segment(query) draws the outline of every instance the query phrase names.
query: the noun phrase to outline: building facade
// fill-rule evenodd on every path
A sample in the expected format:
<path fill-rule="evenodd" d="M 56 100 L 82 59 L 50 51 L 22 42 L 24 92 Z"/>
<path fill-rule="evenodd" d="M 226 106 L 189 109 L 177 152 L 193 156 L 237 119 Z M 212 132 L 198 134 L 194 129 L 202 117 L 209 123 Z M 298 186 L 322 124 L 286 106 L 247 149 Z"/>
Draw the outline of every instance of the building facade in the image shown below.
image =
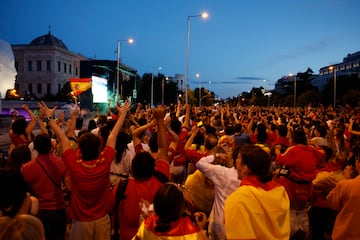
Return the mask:
<path fill-rule="evenodd" d="M 344 59 L 343 57 L 343 62 L 332 65 L 322 67 L 319 71 L 319 75 L 316 76 L 312 81 L 312 85 L 318 88 L 319 91 L 321 92 L 329 82 L 329 81 L 333 81 L 335 77 L 337 77 L 345 75 L 360 75 L 360 51 L 350 54 L 348 54 Z"/>
<path fill-rule="evenodd" d="M 43 97 L 46 95 L 56 95 L 61 89 L 65 83 L 69 82 L 69 78 L 76 78 L 80 77 L 80 61 L 89 59 L 85 57 L 71 52 L 62 41 L 53 35 L 49 30 L 48 34 L 38 37 L 31 41 L 30 44 L 12 45 L 15 61 L 15 65 L 17 72 L 15 83 L 15 88 L 17 89 L 20 96 L 30 96 L 38 98 Z"/>

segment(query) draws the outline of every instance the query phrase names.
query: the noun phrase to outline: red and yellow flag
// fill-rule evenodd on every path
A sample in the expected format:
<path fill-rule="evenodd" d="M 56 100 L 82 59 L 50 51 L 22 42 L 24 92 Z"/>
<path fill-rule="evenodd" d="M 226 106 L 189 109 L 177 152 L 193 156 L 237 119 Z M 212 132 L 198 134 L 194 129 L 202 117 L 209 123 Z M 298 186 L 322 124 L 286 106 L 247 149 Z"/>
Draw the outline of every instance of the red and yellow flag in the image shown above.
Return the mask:
<path fill-rule="evenodd" d="M 91 78 L 70 78 L 70 85 L 74 95 L 77 96 L 83 92 L 87 91 L 89 89 L 92 87 L 92 83 Z"/>

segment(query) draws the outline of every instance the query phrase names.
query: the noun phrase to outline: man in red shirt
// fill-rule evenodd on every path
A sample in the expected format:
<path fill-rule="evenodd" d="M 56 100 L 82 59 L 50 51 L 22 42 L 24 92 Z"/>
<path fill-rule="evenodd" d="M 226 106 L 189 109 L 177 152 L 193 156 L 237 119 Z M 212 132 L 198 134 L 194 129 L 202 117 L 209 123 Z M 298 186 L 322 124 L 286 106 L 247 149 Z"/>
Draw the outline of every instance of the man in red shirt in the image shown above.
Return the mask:
<path fill-rule="evenodd" d="M 63 149 L 63 153 L 62 157 L 69 170 L 72 183 L 72 192 L 70 202 L 69 217 L 72 218 L 72 223 L 70 235 L 70 239 L 110 239 L 110 218 L 107 211 L 106 205 L 110 192 L 110 184 L 109 175 L 110 167 L 115 155 L 115 147 L 117 136 L 122 126 L 131 103 L 126 102 L 123 107 L 116 105 L 119 116 L 116 123 L 108 137 L 106 145 L 102 152 L 99 152 L 101 141 L 99 137 L 89 133 L 85 133 L 78 139 L 79 155 L 72 149 L 70 143 L 52 117 L 56 108 L 48 108 L 44 102 L 40 102 L 39 106 L 49 121 L 48 123 L 59 139 Z"/>
<path fill-rule="evenodd" d="M 51 152 L 52 148 L 51 139 L 49 135 L 41 133 L 34 138 L 34 148 L 38 153 L 38 157 L 28 162 L 21 167 L 21 172 L 28 186 L 31 190 L 31 193 L 39 199 L 39 211 L 38 216 L 43 223 L 47 240 L 48 239 L 64 239 L 66 228 L 66 221 L 65 204 L 62 191 L 62 182 L 69 183 L 65 179 L 65 177 L 67 170 L 63 161 Z"/>
<path fill-rule="evenodd" d="M 140 139 L 136 138 L 133 139 L 136 151 L 136 155 L 132 161 L 131 173 L 125 193 L 126 198 L 120 202 L 118 210 L 118 217 L 120 233 L 120 239 L 125 240 L 130 240 L 136 233 L 139 227 L 141 210 L 139 206 L 140 202 L 145 201 L 152 203 L 156 192 L 170 177 L 167 136 L 164 124 L 164 111 L 163 107 L 157 107 L 153 112 L 157 127 L 157 134 L 158 150 L 155 155 L 142 150 Z M 115 186 L 116 189 L 119 186 Z"/>

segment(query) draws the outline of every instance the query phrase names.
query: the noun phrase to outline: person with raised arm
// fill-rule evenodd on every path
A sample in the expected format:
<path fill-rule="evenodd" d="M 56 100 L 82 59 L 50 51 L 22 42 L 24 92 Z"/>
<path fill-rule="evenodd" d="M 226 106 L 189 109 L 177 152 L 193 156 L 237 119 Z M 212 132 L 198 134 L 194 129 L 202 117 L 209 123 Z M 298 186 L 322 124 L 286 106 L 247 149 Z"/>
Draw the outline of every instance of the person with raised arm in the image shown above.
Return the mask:
<path fill-rule="evenodd" d="M 21 107 L 29 116 L 31 121 L 27 122 L 25 117 L 21 115 L 15 117 L 10 126 L 9 132 L 9 136 L 11 141 L 10 151 L 13 147 L 15 147 L 22 144 L 27 144 L 31 142 L 32 140 L 31 134 L 34 129 L 36 125 L 36 118 L 34 114 L 25 103 Z"/>
<path fill-rule="evenodd" d="M 125 191 L 126 198 L 119 203 L 119 207 L 115 210 L 118 214 L 118 218 L 120 234 L 120 239 L 125 240 L 131 239 L 136 233 L 139 226 L 141 210 L 139 204 L 146 202 L 148 203 L 152 203 L 156 192 L 163 184 L 169 180 L 170 176 L 168 150 L 168 142 L 166 134 L 166 130 L 164 124 L 164 107 L 158 107 L 153 110 L 154 122 L 157 126 L 157 139 L 158 147 L 157 154 L 153 154 L 142 150 L 141 141 L 134 139 L 136 154 L 131 163 L 131 175 L 129 178 Z M 115 193 L 120 185 L 119 184 L 114 187 Z"/>
<path fill-rule="evenodd" d="M 70 239 L 110 239 L 110 219 L 106 205 L 110 192 L 110 184 L 109 175 L 110 165 L 115 155 L 115 147 L 117 136 L 124 122 L 125 118 L 130 106 L 130 102 L 125 102 L 124 107 L 116 106 L 119 115 L 116 123 L 109 135 L 104 149 L 100 152 L 101 141 L 99 137 L 89 133 L 84 133 L 78 140 L 79 154 L 72 149 L 69 141 L 63 133 L 52 117 L 56 107 L 50 108 L 43 102 L 39 102 L 39 106 L 48 120 L 48 123 L 57 136 L 63 148 L 62 158 L 69 169 L 72 183 L 72 190 L 70 202 L 69 217 L 73 219 L 70 234 Z"/>

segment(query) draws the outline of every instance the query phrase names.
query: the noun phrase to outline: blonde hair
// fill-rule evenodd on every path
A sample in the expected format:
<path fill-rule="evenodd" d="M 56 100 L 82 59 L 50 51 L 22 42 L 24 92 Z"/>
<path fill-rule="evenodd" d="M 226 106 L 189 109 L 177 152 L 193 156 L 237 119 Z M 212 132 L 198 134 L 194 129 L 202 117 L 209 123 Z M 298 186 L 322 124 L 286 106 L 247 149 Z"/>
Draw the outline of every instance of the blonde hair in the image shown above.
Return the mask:
<path fill-rule="evenodd" d="M 17 240 L 45 240 L 44 228 L 41 221 L 38 218 L 28 214 L 21 214 L 14 217 L 5 216 L 0 218 L 0 239 Z"/>

